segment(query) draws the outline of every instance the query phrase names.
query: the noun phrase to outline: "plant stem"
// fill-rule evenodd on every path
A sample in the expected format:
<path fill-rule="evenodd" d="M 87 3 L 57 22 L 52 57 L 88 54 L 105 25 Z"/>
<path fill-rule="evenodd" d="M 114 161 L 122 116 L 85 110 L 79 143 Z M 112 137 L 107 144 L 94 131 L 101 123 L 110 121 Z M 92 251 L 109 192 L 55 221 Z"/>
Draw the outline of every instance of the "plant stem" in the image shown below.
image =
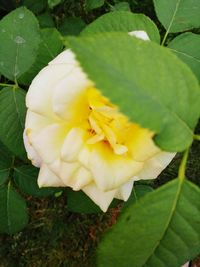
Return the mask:
<path fill-rule="evenodd" d="M 196 140 L 200 141 L 200 135 L 194 135 L 194 140 Z"/>
<path fill-rule="evenodd" d="M 0 83 L 0 86 L 10 87 L 14 87 L 15 85 L 16 84 L 12 84 Z"/>
<path fill-rule="evenodd" d="M 188 157 L 189 151 L 190 148 L 188 148 L 184 153 L 179 167 L 178 174 L 178 178 L 183 181 L 185 178 L 186 166 Z"/>

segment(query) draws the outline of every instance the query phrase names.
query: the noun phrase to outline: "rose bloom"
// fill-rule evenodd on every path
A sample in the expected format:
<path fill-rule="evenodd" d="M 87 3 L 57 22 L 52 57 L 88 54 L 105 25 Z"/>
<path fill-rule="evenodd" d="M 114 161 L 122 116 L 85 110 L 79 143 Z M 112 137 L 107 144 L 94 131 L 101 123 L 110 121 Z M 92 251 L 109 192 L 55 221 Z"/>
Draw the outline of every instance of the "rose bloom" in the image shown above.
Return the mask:
<path fill-rule="evenodd" d="M 137 124 L 132 122 L 124 115 L 119 110 L 117 106 L 111 103 L 109 99 L 102 95 L 95 85 L 82 70 L 79 63 L 75 58 L 75 56 L 69 49 L 60 54 L 43 69 L 39 73 L 32 82 L 26 97 L 27 113 L 24 134 L 24 141 L 27 154 L 33 165 L 40 168 L 38 183 L 39 187 L 71 187 L 74 191 L 81 190 L 86 194 L 105 212 L 114 198 L 120 199 L 126 201 L 130 196 L 133 186 L 134 181 L 142 179 L 147 179 L 156 178 L 160 173 L 170 162 L 174 156 L 174 153 L 165 152 L 160 150 L 154 143 L 153 139 L 154 133 L 147 129 L 141 127 Z"/>

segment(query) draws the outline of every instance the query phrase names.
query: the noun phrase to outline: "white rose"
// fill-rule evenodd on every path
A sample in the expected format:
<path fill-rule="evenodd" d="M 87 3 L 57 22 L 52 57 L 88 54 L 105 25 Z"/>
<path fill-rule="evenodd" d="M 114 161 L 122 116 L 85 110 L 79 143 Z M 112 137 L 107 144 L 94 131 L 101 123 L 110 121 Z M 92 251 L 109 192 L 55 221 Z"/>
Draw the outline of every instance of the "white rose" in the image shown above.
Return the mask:
<path fill-rule="evenodd" d="M 138 125 L 129 121 L 125 115 L 121 114 L 116 106 L 114 105 L 95 88 L 95 84 L 89 80 L 76 60 L 74 55 L 70 50 L 66 50 L 59 55 L 44 68 L 40 72 L 32 82 L 26 97 L 27 112 L 24 135 L 24 141 L 28 157 L 36 167 L 40 167 L 38 181 L 39 187 L 45 187 L 50 186 L 54 187 L 66 186 L 70 187 L 74 190 L 82 190 L 86 194 L 105 212 L 114 198 L 121 199 L 125 201 L 129 198 L 135 180 L 144 179 L 156 178 L 160 173 L 170 162 L 174 156 L 174 153 L 163 152 L 155 145 L 152 139 L 154 133 L 147 129 L 142 128 Z"/>

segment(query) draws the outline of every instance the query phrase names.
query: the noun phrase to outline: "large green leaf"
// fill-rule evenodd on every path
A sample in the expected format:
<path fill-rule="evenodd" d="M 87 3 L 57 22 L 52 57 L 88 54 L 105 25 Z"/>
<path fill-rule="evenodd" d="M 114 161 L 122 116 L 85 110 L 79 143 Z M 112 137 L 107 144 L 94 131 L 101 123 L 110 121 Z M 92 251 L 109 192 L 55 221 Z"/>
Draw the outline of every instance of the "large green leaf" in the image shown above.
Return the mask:
<path fill-rule="evenodd" d="M 0 231 L 1 233 L 5 233 L 12 234 L 17 232 L 24 228 L 28 222 L 28 218 L 27 211 L 26 203 L 18 193 L 8 184 L 8 185 L 0 187 L 0 219 L 1 217 L 0 224 Z"/>
<path fill-rule="evenodd" d="M 200 251 L 200 189 L 189 181 L 180 181 L 176 179 L 142 198 L 135 204 L 128 207 L 119 219 L 117 223 L 103 239 L 100 243 L 98 249 L 98 267 L 103 267 L 107 266 L 112 267 L 164 267 L 168 266 L 173 267 L 180 267 L 182 264 L 196 256 Z"/>
<path fill-rule="evenodd" d="M 138 30 L 142 30 L 146 31 L 151 40 L 156 42 L 159 43 L 160 41 L 160 37 L 159 32 L 155 24 L 146 16 L 142 14 L 134 14 L 130 12 L 124 11 L 115 11 L 117 12 L 113 12 L 106 14 L 103 15 L 90 24 L 83 30 L 81 34 L 85 36 L 98 33 L 109 32 L 130 32 Z"/>
<path fill-rule="evenodd" d="M 105 33 L 93 36 L 83 37 L 68 37 L 68 44 L 75 53 L 83 68 L 91 80 L 95 82 L 97 88 L 114 103 L 118 105 L 121 111 L 127 115 L 131 120 L 136 122 L 146 128 L 150 128 L 157 133 L 155 140 L 158 145 L 165 150 L 172 151 L 181 151 L 191 144 L 193 137 L 193 129 L 197 122 L 200 112 L 199 108 L 200 100 L 200 89 L 198 83 L 190 69 L 168 50 L 152 42 L 143 41 L 123 33 Z"/>
<path fill-rule="evenodd" d="M 7 87 L 0 91 L 0 126 L 1 124 L 0 131 L 0 141 L 11 151 L 16 155 L 21 157 L 25 157 L 25 151 L 23 143 L 23 134 L 25 115 L 26 111 L 25 102 L 25 93 L 22 89 L 16 88 Z"/>
<path fill-rule="evenodd" d="M 190 67 L 200 82 L 200 35 L 189 32 L 188 33 L 184 33 L 178 36 L 171 41 L 168 45 L 169 48 L 184 62 Z"/>
<path fill-rule="evenodd" d="M 38 169 L 33 167 L 34 166 L 26 165 L 22 165 L 24 166 L 16 167 L 14 170 L 14 179 L 19 188 L 25 193 L 36 197 L 45 197 L 61 191 L 60 189 L 56 188 L 39 188 L 37 183 L 38 173 Z"/>
<path fill-rule="evenodd" d="M 179 32 L 194 28 L 200 27 L 200 1 L 198 0 L 153 0 L 154 2 L 155 8 L 158 18 L 168 32 Z"/>
<path fill-rule="evenodd" d="M 29 85 L 34 77 L 35 77 L 40 70 L 44 67 L 55 57 L 62 51 L 63 45 L 61 39 L 60 33 L 54 28 L 49 28 L 51 29 L 42 29 L 41 32 L 41 37 L 42 41 L 39 48 L 37 57 L 35 61 L 30 70 L 20 77 L 19 82 L 20 83 Z"/>
<path fill-rule="evenodd" d="M 12 163 L 12 155 L 10 153 L 0 141 L 0 186 L 4 183 L 5 183 L 8 178 L 10 171 L 10 170 Z"/>
<path fill-rule="evenodd" d="M 28 70 L 34 62 L 37 55 L 37 51 L 39 46 L 40 40 L 40 34 L 39 29 L 38 22 L 34 15 L 28 10 L 24 6 L 13 11 L 3 18 L 0 22 L 0 41 L 1 45 L 0 54 L 0 72 L 5 76 L 11 80 L 15 80 Z"/>

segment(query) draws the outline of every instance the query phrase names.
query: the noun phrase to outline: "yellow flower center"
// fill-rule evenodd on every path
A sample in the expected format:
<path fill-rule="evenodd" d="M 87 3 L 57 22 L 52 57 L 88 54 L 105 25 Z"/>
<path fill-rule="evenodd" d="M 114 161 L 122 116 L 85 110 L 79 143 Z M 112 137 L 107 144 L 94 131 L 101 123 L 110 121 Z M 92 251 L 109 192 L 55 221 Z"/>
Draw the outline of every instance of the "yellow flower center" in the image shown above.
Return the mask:
<path fill-rule="evenodd" d="M 87 91 L 87 95 L 88 107 L 89 111 L 87 116 L 88 126 L 87 130 L 89 135 L 87 142 L 87 144 L 94 144 L 98 142 L 102 142 L 106 145 L 110 147 L 114 152 L 116 154 L 120 155 L 126 153 L 128 150 L 127 146 L 124 144 L 127 133 L 131 129 L 131 124 L 128 120 L 128 118 L 119 112 L 117 107 L 111 103 L 108 99 L 101 95 L 101 94 L 97 89 L 93 88 L 89 88 Z"/>

